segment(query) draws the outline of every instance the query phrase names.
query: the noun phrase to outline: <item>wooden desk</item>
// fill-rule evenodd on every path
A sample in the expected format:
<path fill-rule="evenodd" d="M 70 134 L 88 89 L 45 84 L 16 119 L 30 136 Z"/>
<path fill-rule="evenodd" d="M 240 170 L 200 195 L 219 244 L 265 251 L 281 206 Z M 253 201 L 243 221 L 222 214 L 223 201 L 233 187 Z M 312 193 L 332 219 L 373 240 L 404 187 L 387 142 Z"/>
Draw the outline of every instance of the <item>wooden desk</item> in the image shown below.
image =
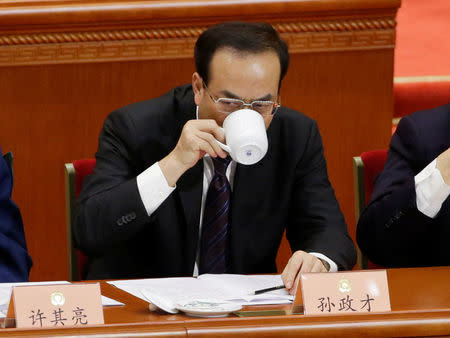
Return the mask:
<path fill-rule="evenodd" d="M 0 336 L 31 336 L 98 335 L 110 337 L 151 336 L 204 336 L 225 337 L 241 335 L 252 336 L 296 336 L 300 337 L 325 336 L 349 336 L 353 337 L 368 336 L 410 337 L 415 336 L 450 336 L 450 267 L 439 267 L 435 268 L 391 269 L 388 273 L 392 312 L 373 314 L 321 316 L 287 315 L 267 317 L 258 317 L 240 318 L 233 316 L 216 319 L 204 319 L 189 317 L 182 314 L 173 315 L 150 312 L 147 303 L 104 282 L 101 282 L 102 294 L 127 304 L 120 307 L 109 307 L 104 309 L 105 325 L 95 327 L 62 329 L 28 330 L 6 329 L 0 331 Z M 254 306 L 244 308 L 253 310 L 262 309 L 291 309 L 287 304 L 282 306 Z"/>

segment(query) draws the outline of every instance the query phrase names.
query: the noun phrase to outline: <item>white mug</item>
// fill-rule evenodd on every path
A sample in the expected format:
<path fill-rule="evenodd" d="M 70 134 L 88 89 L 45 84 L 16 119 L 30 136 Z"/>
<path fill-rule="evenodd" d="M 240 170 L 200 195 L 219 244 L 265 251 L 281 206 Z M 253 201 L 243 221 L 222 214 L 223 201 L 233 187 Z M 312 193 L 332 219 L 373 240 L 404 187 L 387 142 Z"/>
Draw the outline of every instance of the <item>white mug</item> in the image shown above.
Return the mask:
<path fill-rule="evenodd" d="M 226 117 L 223 123 L 223 129 L 225 133 L 226 145 L 218 141 L 217 141 L 221 148 L 229 153 L 232 159 L 237 162 L 246 165 L 254 164 L 261 160 L 266 154 L 268 147 L 267 135 L 263 117 L 256 111 L 249 109 L 242 109 L 232 113 Z"/>

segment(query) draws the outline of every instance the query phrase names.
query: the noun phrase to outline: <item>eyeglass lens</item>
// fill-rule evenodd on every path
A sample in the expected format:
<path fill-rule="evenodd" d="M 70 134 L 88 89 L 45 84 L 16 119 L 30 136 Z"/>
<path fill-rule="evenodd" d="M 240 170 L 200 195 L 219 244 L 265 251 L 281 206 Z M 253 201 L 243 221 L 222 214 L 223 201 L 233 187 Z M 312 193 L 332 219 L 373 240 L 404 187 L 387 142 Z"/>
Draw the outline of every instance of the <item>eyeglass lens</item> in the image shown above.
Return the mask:
<path fill-rule="evenodd" d="M 216 101 L 219 111 L 226 113 L 230 113 L 243 108 L 244 106 L 248 106 L 252 109 L 259 112 L 260 114 L 265 115 L 271 114 L 274 107 L 274 102 L 268 101 L 255 101 L 250 104 L 248 104 L 240 100 L 228 99 L 221 98 Z"/>

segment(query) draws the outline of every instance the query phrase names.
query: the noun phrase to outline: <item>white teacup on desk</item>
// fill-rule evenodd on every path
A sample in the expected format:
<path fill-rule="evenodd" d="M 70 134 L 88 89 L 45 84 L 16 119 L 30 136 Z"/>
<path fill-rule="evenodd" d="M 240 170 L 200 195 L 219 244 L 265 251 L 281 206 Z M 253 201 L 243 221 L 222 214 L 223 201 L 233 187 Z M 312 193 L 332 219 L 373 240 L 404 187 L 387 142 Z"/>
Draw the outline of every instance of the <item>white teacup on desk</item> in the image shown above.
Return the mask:
<path fill-rule="evenodd" d="M 237 162 L 246 165 L 254 164 L 260 161 L 266 154 L 268 147 L 267 135 L 263 117 L 256 111 L 249 109 L 242 109 L 232 113 L 226 117 L 223 123 L 223 127 L 225 135 L 226 144 L 217 141 L 221 148 L 229 153 L 232 159 Z"/>

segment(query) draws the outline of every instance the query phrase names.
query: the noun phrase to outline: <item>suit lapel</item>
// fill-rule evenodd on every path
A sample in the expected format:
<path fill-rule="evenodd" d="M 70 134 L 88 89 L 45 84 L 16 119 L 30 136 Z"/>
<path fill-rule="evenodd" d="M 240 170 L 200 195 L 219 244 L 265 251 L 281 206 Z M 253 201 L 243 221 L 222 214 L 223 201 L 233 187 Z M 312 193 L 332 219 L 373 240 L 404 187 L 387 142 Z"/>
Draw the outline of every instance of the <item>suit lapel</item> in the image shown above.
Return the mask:
<path fill-rule="evenodd" d="M 186 259 L 187 269 L 193 269 L 197 247 L 199 232 L 200 208 L 201 204 L 203 180 L 203 160 L 199 160 L 196 165 L 184 173 L 177 182 L 177 188 L 186 223 L 185 235 L 186 239 Z M 187 272 L 191 274 L 193 270 Z"/>

